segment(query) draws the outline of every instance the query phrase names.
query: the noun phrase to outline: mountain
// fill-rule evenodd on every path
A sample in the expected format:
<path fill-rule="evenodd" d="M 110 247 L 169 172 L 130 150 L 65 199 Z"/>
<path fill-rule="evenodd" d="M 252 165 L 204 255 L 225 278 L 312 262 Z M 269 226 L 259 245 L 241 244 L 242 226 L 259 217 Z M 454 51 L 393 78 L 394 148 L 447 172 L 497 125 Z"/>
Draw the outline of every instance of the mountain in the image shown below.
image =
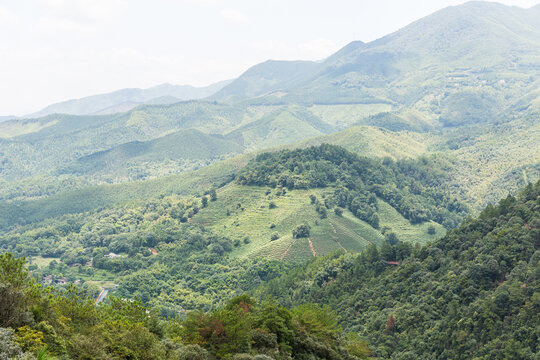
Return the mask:
<path fill-rule="evenodd" d="M 36 118 L 0 122 L 0 266 L 0 294 L 8 300 L 0 313 L 0 359 L 37 351 L 59 358 L 230 359 L 243 360 L 276 359 L 536 359 L 539 353 L 540 139 L 540 7 L 523 9 L 492 3 L 472 2 L 442 10 L 371 43 L 353 42 L 321 62 L 269 61 L 256 66 L 208 98 L 178 102 L 175 94 L 150 94 L 146 100 L 121 99 L 88 115 L 54 114 Z"/>
<path fill-rule="evenodd" d="M 296 62 L 274 62 L 270 68 L 265 64 L 255 66 L 214 96 L 218 99 L 236 99 L 257 96 L 259 102 L 276 103 L 298 102 L 306 104 L 372 103 L 391 104 L 398 107 L 412 107 L 431 117 L 436 116 L 444 125 L 453 126 L 464 123 L 484 122 L 503 117 L 505 112 L 524 97 L 536 91 L 540 83 L 540 67 L 538 63 L 538 53 L 540 49 L 540 11 L 537 7 L 526 9 L 485 2 L 471 2 L 463 5 L 446 8 L 411 24 L 396 32 L 369 43 L 353 42 L 320 63 L 306 64 L 305 68 L 286 77 L 273 77 L 274 73 L 287 74 L 286 69 L 295 66 Z M 275 79 L 268 83 L 258 79 Z M 256 92 L 246 90 L 257 88 Z"/>
<path fill-rule="evenodd" d="M 256 65 L 249 69 L 238 78 L 215 93 L 211 98 L 224 98 L 232 96 L 241 98 L 254 97 L 264 94 L 270 91 L 278 91 L 285 83 L 293 81 L 298 78 L 301 78 L 315 69 L 318 65 L 314 62 L 308 61 L 280 61 L 270 60 L 263 63 Z"/>
<path fill-rule="evenodd" d="M 537 140 L 540 100 L 539 33 L 537 29 L 538 7 L 525 10 L 493 3 L 474 2 L 442 10 L 385 37 L 369 43 L 353 42 L 321 62 L 303 62 L 269 61 L 254 67 L 209 99 L 168 104 L 142 105 L 123 113 L 106 114 L 116 109 L 104 110 L 102 115 L 70 115 L 54 114 L 35 119 L 0 122 L 0 178 L 8 184 L 0 190 L 2 199 L 25 199 L 46 196 L 84 185 L 127 181 L 176 173 L 217 161 L 216 157 L 198 160 L 196 164 L 170 161 L 157 156 L 129 176 L 104 177 L 104 173 L 66 173 L 66 167 L 97 153 L 105 153 L 129 143 L 150 142 L 171 134 L 187 130 L 196 130 L 209 136 L 208 141 L 221 137 L 240 146 L 245 153 L 272 147 L 298 146 L 312 138 L 344 146 L 365 156 L 416 156 L 420 154 L 443 154 L 456 163 L 454 181 L 447 184 L 456 196 L 477 209 L 538 178 L 540 165 Z M 357 126 L 376 137 L 376 146 L 366 145 L 359 131 L 346 131 Z M 396 138 L 411 139 L 402 145 L 403 153 L 399 155 Z M 64 180 L 54 185 L 54 177 L 61 173 Z M 134 103 L 126 102 L 116 106 L 130 108 Z M 175 101 L 168 96 L 159 101 Z"/>
<path fill-rule="evenodd" d="M 16 119 L 18 117 L 14 116 L 0 116 L 0 122 Z"/>
<path fill-rule="evenodd" d="M 109 93 L 90 96 L 78 99 L 74 99 L 50 105 L 43 109 L 35 113 L 25 116 L 25 118 L 34 118 L 41 117 L 52 114 L 66 114 L 77 115 L 100 114 L 108 114 L 116 112 L 127 111 L 141 104 L 167 104 L 181 101 L 205 98 L 215 93 L 228 84 L 231 81 L 223 81 L 208 86 L 199 88 L 188 85 L 178 85 L 164 84 L 146 89 L 142 89 L 132 88 L 119 90 Z"/>

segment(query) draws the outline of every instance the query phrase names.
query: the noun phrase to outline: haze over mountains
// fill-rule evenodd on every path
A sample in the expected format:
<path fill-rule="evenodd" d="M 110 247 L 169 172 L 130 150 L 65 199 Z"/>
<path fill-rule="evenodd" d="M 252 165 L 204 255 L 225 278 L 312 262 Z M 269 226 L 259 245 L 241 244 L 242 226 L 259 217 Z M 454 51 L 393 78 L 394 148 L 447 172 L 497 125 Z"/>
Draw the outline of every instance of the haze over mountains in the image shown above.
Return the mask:
<path fill-rule="evenodd" d="M 199 88 L 188 85 L 178 85 L 164 84 L 146 89 L 138 89 L 134 88 L 118 90 L 110 93 L 95 95 L 66 101 L 50 105 L 43 109 L 35 113 L 24 116 L 27 118 L 34 118 L 56 113 L 60 114 L 83 115 L 101 115 L 127 111 L 142 104 L 167 104 L 187 100 L 193 100 L 208 97 L 222 88 L 227 85 L 230 81 L 226 80 L 208 86 Z"/>
<path fill-rule="evenodd" d="M 492 138 L 493 147 L 481 149 L 482 153 L 501 153 L 501 163 L 510 148 L 499 142 L 506 136 L 524 137 L 523 145 L 534 141 L 539 127 L 532 114 L 540 108 L 540 8 L 523 9 L 494 3 L 472 2 L 439 11 L 396 32 L 370 43 L 353 42 L 321 62 L 289 61 L 270 61 L 254 66 L 236 80 L 198 89 L 165 85 L 145 90 L 129 89 L 49 106 L 44 112 L 104 113 L 98 116 L 49 115 L 41 118 L 2 122 L 0 126 L 1 175 L 6 179 L 20 179 L 53 173 L 68 163 L 132 142 L 147 142 L 181 130 L 193 129 L 209 135 L 219 135 L 239 145 L 245 152 L 283 145 L 344 130 L 353 125 L 373 126 L 394 131 L 415 131 L 419 142 L 431 152 L 447 148 L 464 166 L 459 167 L 462 179 L 472 179 L 474 194 L 487 193 L 492 183 L 515 177 L 516 172 L 533 176 L 538 172 L 538 149 L 527 147 L 527 156 L 519 156 L 510 166 L 507 162 L 492 169 L 493 161 L 480 168 L 489 172 L 482 176 L 467 169 L 472 156 L 479 160 L 475 139 Z M 170 102 L 179 97 L 200 97 L 211 96 L 201 101 L 139 106 L 135 109 L 127 110 L 141 102 Z M 468 141 L 460 140 L 464 132 L 451 132 L 455 126 L 476 126 L 467 130 Z M 488 123 L 497 130 L 488 131 L 480 125 Z M 117 179 L 132 180 L 139 177 L 113 176 Z M 170 171 L 183 171 L 183 165 L 176 165 Z M 158 176 L 159 171 L 149 171 L 146 176 Z M 512 149 L 515 156 L 526 149 Z M 163 152 L 159 161 L 168 161 Z M 96 182 L 105 180 L 97 175 Z"/>

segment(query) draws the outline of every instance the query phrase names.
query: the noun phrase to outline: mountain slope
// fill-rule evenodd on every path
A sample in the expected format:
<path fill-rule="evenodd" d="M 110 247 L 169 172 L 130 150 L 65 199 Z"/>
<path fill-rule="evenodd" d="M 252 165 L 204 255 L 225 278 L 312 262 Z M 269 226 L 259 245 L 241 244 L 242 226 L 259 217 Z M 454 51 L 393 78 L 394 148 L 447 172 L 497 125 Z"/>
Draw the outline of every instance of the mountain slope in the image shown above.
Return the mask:
<path fill-rule="evenodd" d="M 168 161 L 184 163 L 187 168 L 200 166 L 224 157 L 243 152 L 243 148 L 238 144 L 218 136 L 211 136 L 194 129 L 190 129 L 177 132 L 149 141 L 143 142 L 139 141 L 126 143 L 108 150 L 81 157 L 71 164 L 58 170 L 62 173 L 82 175 L 86 174 L 95 176 L 100 174 L 112 177 L 129 177 L 144 178 L 144 173 L 151 173 L 150 166 L 159 167 L 165 167 L 164 163 Z M 131 174 L 136 171 L 139 175 Z"/>
<path fill-rule="evenodd" d="M 525 188 L 517 198 L 511 197 L 501 200 L 498 206 L 488 206 L 477 219 L 470 219 L 444 237 L 423 247 L 413 247 L 409 244 L 385 245 L 378 250 L 373 246 L 359 255 L 347 254 L 312 262 L 268 283 L 258 296 L 274 295 L 286 306 L 311 301 L 337 309 L 343 326 L 352 331 L 357 331 L 369 342 L 377 357 L 397 359 L 463 359 L 467 358 L 490 359 L 534 359 L 540 348 L 535 330 L 540 326 L 539 278 L 540 260 L 540 182 Z"/>
<path fill-rule="evenodd" d="M 118 90 L 110 93 L 95 95 L 66 101 L 50 105 L 43 109 L 35 113 L 25 116 L 27 118 L 33 118 L 42 117 L 51 114 L 60 114 L 83 115 L 98 113 L 112 113 L 117 106 L 119 111 L 125 111 L 129 110 L 127 104 L 134 106 L 147 103 L 152 104 L 164 104 L 181 101 L 205 98 L 213 94 L 229 83 L 231 81 L 223 81 L 208 86 L 199 88 L 188 85 L 178 85 L 164 84 L 146 89 L 131 88 Z"/>
<path fill-rule="evenodd" d="M 279 102 L 326 103 L 387 103 L 415 108 L 430 115 L 441 114 L 442 123 L 451 126 L 466 123 L 490 121 L 523 96 L 538 88 L 540 37 L 539 8 L 524 9 L 486 2 L 471 2 L 441 10 L 385 37 L 369 43 L 353 42 L 324 61 L 312 66 L 306 67 L 307 71 L 297 72 L 257 92 L 257 96 L 266 95 L 265 99 L 270 103 L 277 100 L 272 91 L 279 89 Z M 244 84 L 251 79 L 242 77 L 229 85 L 229 90 L 238 87 L 250 87 Z M 243 91 L 226 95 L 240 97 L 245 95 Z M 466 99 L 472 94 L 477 97 L 471 102 Z M 253 81 L 266 76 L 258 71 L 258 75 Z M 252 71 L 264 69 L 257 66 Z M 479 107 L 481 111 L 475 111 L 475 107 Z"/>
<path fill-rule="evenodd" d="M 304 74 L 309 73 L 312 69 L 316 68 L 316 63 L 309 61 L 276 61 L 270 60 L 254 66 L 249 69 L 238 78 L 215 93 L 211 98 L 221 99 L 231 97 L 237 97 L 242 98 L 259 96 L 271 91 L 277 91 L 287 83 L 293 81 L 297 78 L 301 78 Z"/>

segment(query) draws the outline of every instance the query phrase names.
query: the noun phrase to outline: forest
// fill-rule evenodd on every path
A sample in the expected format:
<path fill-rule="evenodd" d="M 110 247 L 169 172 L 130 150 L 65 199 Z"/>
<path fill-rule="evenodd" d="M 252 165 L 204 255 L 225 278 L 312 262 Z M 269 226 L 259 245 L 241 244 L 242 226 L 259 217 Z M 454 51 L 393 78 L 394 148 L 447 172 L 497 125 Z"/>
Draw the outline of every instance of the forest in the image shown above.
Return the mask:
<path fill-rule="evenodd" d="M 381 358 L 404 359 L 535 359 L 540 349 L 539 335 L 540 291 L 540 182 L 523 189 L 516 197 L 509 196 L 496 205 L 486 207 L 476 219 L 468 217 L 459 227 L 437 241 L 422 246 L 399 242 L 393 246 L 387 243 L 380 248 L 371 246 L 359 255 L 338 253 L 326 259 L 314 259 L 309 263 L 267 283 L 258 290 L 261 297 L 270 295 L 286 306 L 310 302 L 328 305 L 340 314 L 341 324 L 347 330 L 357 332 L 369 343 L 376 356 Z"/>

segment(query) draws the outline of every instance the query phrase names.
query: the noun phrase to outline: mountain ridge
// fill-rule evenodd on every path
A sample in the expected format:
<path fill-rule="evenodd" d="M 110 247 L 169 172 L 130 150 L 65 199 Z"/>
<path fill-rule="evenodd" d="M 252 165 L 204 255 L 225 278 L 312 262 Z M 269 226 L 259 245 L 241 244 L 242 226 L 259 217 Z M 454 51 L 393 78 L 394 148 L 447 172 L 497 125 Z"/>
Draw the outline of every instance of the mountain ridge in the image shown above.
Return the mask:
<path fill-rule="evenodd" d="M 170 103 L 172 99 L 167 97 L 172 97 L 180 101 L 200 99 L 210 96 L 228 84 L 231 80 L 226 80 L 203 87 L 196 87 L 189 85 L 174 85 L 167 83 L 148 88 L 126 88 L 107 93 L 93 95 L 52 104 L 37 112 L 24 116 L 24 118 L 35 118 L 53 114 L 87 115 L 96 114 L 104 111 L 113 108 L 122 104 L 130 102 L 135 104 L 130 109 L 138 105 L 148 103 L 153 104 Z M 160 103 L 160 97 L 167 101 Z"/>

